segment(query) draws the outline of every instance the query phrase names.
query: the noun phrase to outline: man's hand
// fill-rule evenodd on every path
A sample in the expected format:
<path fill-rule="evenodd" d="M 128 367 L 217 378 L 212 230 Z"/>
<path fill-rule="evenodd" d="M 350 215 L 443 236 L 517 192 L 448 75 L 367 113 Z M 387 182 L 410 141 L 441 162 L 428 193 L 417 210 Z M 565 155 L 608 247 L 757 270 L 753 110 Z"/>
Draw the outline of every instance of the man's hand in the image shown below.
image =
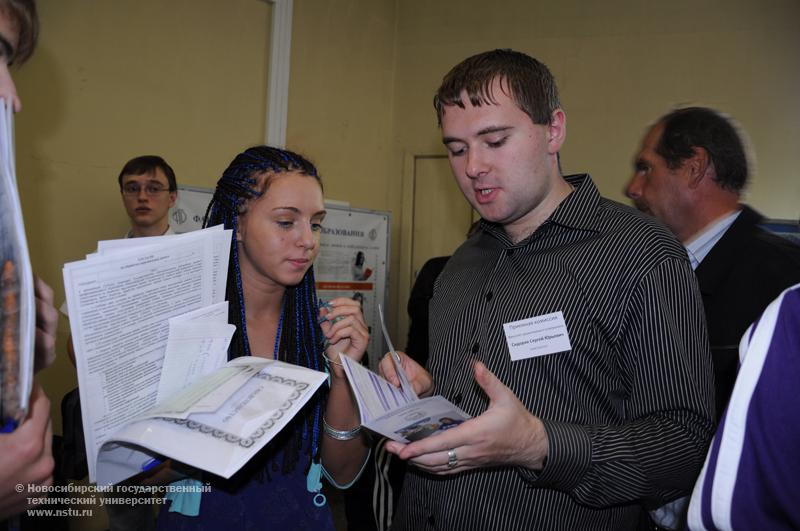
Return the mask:
<path fill-rule="evenodd" d="M 511 390 L 502 383 L 480 361 L 474 364 L 475 379 L 490 399 L 489 407 L 482 415 L 468 420 L 456 427 L 407 445 L 393 441 L 386 443 L 386 450 L 428 472 L 436 474 L 453 474 L 474 468 L 496 466 L 520 466 L 533 469 L 541 469 L 549 450 L 548 439 L 542 422 L 528 411 Z"/>
<path fill-rule="evenodd" d="M 42 493 L 32 494 L 28 492 L 28 485 L 47 486 L 52 485 L 52 475 L 54 464 L 51 448 L 52 440 L 52 432 L 50 420 L 50 401 L 38 385 L 35 385 L 31 395 L 29 415 L 15 431 L 9 434 L 0 434 L 0 521 L 24 510 L 30 506 L 26 499 L 30 497 L 44 497 Z"/>
<path fill-rule="evenodd" d="M 39 277 L 34 277 L 34 289 L 36 309 L 36 326 L 34 368 L 35 373 L 49 366 L 55 359 L 56 334 L 58 322 L 58 313 L 53 303 L 54 299 L 53 290 L 43 281 Z"/>
<path fill-rule="evenodd" d="M 398 351 L 402 367 L 414 389 L 414 392 L 420 397 L 425 397 L 430 395 L 433 390 L 433 381 L 430 373 L 405 353 Z M 380 362 L 379 367 L 379 372 L 388 382 L 397 387 L 400 387 L 400 382 L 391 353 L 387 353 Z"/>

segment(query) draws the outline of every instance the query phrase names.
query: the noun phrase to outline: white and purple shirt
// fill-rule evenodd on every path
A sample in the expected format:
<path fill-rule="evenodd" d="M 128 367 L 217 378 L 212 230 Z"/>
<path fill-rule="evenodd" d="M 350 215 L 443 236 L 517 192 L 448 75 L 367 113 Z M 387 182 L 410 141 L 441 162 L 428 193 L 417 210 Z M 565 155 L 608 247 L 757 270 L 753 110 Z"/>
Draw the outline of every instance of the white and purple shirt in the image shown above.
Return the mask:
<path fill-rule="evenodd" d="M 688 525 L 691 530 L 761 529 L 800 529 L 800 377 L 800 283 L 786 290 L 770 304 L 759 319 L 744 334 L 739 349 L 741 366 L 729 404 L 711 445 L 703 469 L 694 489 L 689 508 Z"/>

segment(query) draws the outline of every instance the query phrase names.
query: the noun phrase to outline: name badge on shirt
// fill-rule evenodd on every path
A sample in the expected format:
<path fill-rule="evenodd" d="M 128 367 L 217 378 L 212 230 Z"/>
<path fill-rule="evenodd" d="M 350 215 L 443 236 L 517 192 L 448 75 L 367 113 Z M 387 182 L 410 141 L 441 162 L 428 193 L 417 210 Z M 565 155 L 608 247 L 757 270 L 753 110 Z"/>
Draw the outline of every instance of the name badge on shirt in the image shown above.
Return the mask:
<path fill-rule="evenodd" d="M 503 324 L 507 343 L 512 360 L 519 360 L 571 350 L 571 345 L 562 311 L 552 313 Z"/>

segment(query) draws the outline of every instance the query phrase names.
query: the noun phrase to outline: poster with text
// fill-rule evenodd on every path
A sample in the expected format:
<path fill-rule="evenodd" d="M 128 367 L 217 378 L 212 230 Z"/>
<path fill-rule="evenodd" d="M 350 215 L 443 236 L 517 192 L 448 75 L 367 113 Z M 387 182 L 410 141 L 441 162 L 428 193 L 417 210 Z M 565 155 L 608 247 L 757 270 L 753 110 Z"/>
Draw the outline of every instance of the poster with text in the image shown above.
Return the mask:
<path fill-rule="evenodd" d="M 370 328 L 370 343 L 367 351 L 370 369 L 377 370 L 377 363 L 386 351 L 381 333 L 377 304 L 382 304 L 386 309 L 388 268 L 389 233 L 390 213 L 326 205 L 327 214 L 323 224 L 320 253 L 315 265 L 318 299 L 325 301 L 341 296 L 355 298 L 361 302 L 367 324 Z"/>

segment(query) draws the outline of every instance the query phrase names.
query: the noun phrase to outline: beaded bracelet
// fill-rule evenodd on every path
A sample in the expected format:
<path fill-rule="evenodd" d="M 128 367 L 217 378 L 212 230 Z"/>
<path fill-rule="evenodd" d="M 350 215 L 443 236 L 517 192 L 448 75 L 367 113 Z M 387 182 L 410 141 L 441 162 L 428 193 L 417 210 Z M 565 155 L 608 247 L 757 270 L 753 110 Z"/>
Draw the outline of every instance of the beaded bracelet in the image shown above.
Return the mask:
<path fill-rule="evenodd" d="M 322 356 L 325 359 L 326 363 L 332 364 L 340 366 L 343 366 L 343 363 L 340 361 L 335 361 L 331 359 L 323 352 Z M 340 352 L 339 354 L 340 358 L 342 355 Z"/>
<path fill-rule="evenodd" d="M 342 441 L 346 441 L 351 440 L 357 437 L 361 430 L 361 426 L 359 425 L 349 430 L 338 430 L 331 427 L 323 416 L 323 425 L 325 434 L 336 440 Z"/>

